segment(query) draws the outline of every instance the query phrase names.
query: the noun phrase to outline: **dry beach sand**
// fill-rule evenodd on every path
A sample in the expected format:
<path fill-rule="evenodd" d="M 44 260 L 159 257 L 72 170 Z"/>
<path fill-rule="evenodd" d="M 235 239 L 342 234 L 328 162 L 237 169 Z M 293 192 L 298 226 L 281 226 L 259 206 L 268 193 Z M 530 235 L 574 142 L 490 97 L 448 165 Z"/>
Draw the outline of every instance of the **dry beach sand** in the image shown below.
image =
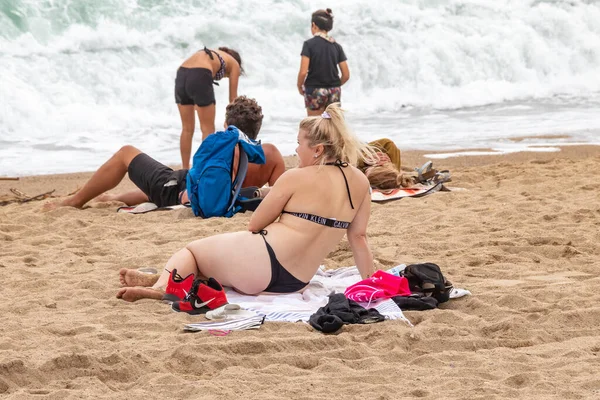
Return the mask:
<path fill-rule="evenodd" d="M 369 236 L 376 260 L 382 269 L 403 263 L 430 261 L 437 263 L 456 286 L 469 289 L 474 295 L 448 302 L 439 310 L 405 313 L 415 326 L 411 328 L 399 321 L 346 326 L 337 335 L 324 335 L 301 323 L 266 323 L 257 331 L 238 331 L 222 337 L 182 331 L 183 325 L 199 318 L 174 313 L 163 303 L 147 300 L 129 304 L 116 298 L 119 268 L 149 266 L 160 269 L 170 255 L 191 240 L 216 233 L 246 229 L 250 214 L 240 214 L 231 219 L 195 219 L 188 210 L 132 215 L 116 214 L 116 203 L 79 210 L 63 208 L 47 213 L 38 212 L 44 201 L 0 206 L 0 274 L 1 280 L 0 397 L 41 399 L 92 398 L 322 399 L 326 398 L 389 399 L 410 398 L 433 399 L 600 399 L 600 146 L 565 147 L 559 153 L 520 153 L 503 156 L 464 157 L 433 161 L 436 168 L 452 170 L 453 180 L 448 186 L 467 189 L 373 205 Z M 16 188 L 32 196 L 55 188 L 57 194 L 67 194 L 82 184 L 90 173 L 27 177 L 17 181 L 0 181 L 0 195 L 10 194 L 8 188 Z M 324 262 L 329 269 L 354 264 L 346 240 Z M 422 152 L 405 152 L 402 163 L 411 167 L 423 163 Z M 126 181 L 117 190 L 131 188 Z"/>

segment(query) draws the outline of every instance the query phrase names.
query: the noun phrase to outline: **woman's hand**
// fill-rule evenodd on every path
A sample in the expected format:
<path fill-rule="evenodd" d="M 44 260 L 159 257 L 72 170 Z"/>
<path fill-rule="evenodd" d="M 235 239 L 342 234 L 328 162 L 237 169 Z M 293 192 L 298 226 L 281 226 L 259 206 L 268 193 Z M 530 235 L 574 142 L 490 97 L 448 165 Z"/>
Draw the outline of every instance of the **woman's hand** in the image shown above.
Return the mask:
<path fill-rule="evenodd" d="M 310 60 L 307 56 L 302 56 L 301 59 L 301 64 L 298 75 L 297 82 L 297 88 L 300 95 L 304 96 L 304 83 L 307 76 Z"/>

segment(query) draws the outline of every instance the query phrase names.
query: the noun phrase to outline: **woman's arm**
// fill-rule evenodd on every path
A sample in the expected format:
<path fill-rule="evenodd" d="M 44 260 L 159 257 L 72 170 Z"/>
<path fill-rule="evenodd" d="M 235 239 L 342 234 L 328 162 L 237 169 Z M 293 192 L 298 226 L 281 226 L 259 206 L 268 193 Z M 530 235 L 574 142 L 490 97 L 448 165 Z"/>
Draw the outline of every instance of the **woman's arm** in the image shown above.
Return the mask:
<path fill-rule="evenodd" d="M 239 65 L 237 63 L 232 63 L 231 70 L 229 74 L 229 103 L 232 103 L 237 96 L 239 78 L 241 73 Z"/>
<path fill-rule="evenodd" d="M 248 226 L 248 230 L 254 232 L 260 231 L 276 220 L 280 216 L 282 211 L 295 190 L 298 170 L 289 170 L 282 175 L 270 189 L 267 196 L 263 199 L 258 207 L 254 212 L 251 218 Z"/>
<path fill-rule="evenodd" d="M 355 261 L 357 267 L 363 279 L 370 277 L 374 272 L 373 256 L 367 241 L 367 237 L 366 233 L 368 222 L 370 216 L 371 200 L 370 190 L 367 190 L 365 197 L 356 215 L 347 231 L 347 236 Z"/>
<path fill-rule="evenodd" d="M 304 95 L 304 91 L 303 87 L 308 71 L 310 60 L 310 58 L 306 56 L 301 56 L 301 63 L 298 75 L 297 86 L 298 90 L 301 95 Z"/>
<path fill-rule="evenodd" d="M 339 63 L 339 67 L 341 71 L 341 85 L 344 85 L 350 78 L 350 73 L 347 61 L 344 61 Z"/>

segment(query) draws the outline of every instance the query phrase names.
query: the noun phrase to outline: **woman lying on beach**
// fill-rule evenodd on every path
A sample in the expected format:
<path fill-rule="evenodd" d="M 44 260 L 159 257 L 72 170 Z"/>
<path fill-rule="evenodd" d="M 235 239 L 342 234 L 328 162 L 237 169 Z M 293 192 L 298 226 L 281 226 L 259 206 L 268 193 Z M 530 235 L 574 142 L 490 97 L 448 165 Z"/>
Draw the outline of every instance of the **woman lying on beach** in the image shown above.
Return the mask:
<path fill-rule="evenodd" d="M 366 175 L 369 180 L 371 187 L 384 190 L 387 189 L 394 189 L 400 187 L 409 187 L 417 183 L 416 177 L 403 174 L 401 168 L 401 152 L 392 140 L 386 138 L 382 138 L 368 143 L 373 147 L 376 152 L 376 159 L 374 162 L 369 160 L 359 161 L 358 168 Z"/>
<path fill-rule="evenodd" d="M 346 233 L 360 275 L 367 279 L 374 271 L 372 254 L 367 241 L 366 233 L 371 204 L 369 181 L 361 171 L 354 167 L 359 159 L 370 153 L 368 145 L 362 144 L 347 128 L 342 111 L 338 104 L 332 104 L 319 116 L 308 117 L 301 121 L 298 134 L 298 148 L 299 168 L 288 170 L 278 180 L 251 217 L 247 231 L 221 234 L 194 241 L 173 255 L 166 264 L 165 269 L 160 276 L 149 276 L 132 269 L 122 269 L 119 274 L 123 287 L 116 296 L 130 302 L 145 298 L 162 299 L 172 270 L 182 277 L 192 274 L 203 279 L 212 277 L 222 284 L 245 294 L 274 293 L 289 293 L 302 290 L 309 282 L 326 256 L 335 249 Z"/>
<path fill-rule="evenodd" d="M 195 110 L 198 116 L 203 139 L 215 131 L 215 121 L 216 103 L 213 85 L 223 78 L 229 78 L 229 102 L 231 103 L 237 96 L 238 82 L 240 75 L 243 71 L 241 57 L 237 51 L 224 47 L 220 47 L 216 50 L 205 48 L 200 50 L 184 61 L 177 71 L 175 82 L 175 97 L 182 123 L 182 129 L 180 141 L 180 147 L 183 169 L 189 169 L 193 136 L 195 128 Z"/>

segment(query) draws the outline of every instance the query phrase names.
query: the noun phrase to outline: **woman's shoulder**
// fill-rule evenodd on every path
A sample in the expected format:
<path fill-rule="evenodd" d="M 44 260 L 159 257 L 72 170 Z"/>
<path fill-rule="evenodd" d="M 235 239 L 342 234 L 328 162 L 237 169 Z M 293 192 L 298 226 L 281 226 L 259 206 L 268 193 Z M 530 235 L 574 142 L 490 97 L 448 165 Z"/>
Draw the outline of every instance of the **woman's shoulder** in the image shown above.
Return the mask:
<path fill-rule="evenodd" d="M 368 179 L 364 172 L 362 171 L 358 168 L 354 166 L 351 166 L 351 171 L 354 173 L 357 180 L 357 183 L 361 185 L 365 185 L 369 186 L 370 184 Z"/>
<path fill-rule="evenodd" d="M 304 179 L 305 175 L 305 168 L 292 168 L 287 170 L 278 178 L 277 182 L 281 186 L 286 186 L 290 185 L 294 186 Z"/>
<path fill-rule="evenodd" d="M 298 167 L 289 169 L 281 176 L 286 178 L 285 179 L 293 184 L 298 185 L 308 181 L 314 181 L 317 175 L 321 170 L 323 166 L 316 165 L 314 166 Z"/>
<path fill-rule="evenodd" d="M 323 171 L 323 166 L 316 165 L 302 168 L 293 168 L 288 170 L 284 173 L 290 181 L 295 181 L 299 183 L 307 180 L 312 181 L 317 178 L 318 174 Z M 343 171 L 345 174 L 350 173 L 354 176 L 353 180 L 356 184 L 368 186 L 369 184 L 368 178 L 366 176 L 361 170 L 353 166 L 349 166 L 349 168 L 344 168 Z"/>

